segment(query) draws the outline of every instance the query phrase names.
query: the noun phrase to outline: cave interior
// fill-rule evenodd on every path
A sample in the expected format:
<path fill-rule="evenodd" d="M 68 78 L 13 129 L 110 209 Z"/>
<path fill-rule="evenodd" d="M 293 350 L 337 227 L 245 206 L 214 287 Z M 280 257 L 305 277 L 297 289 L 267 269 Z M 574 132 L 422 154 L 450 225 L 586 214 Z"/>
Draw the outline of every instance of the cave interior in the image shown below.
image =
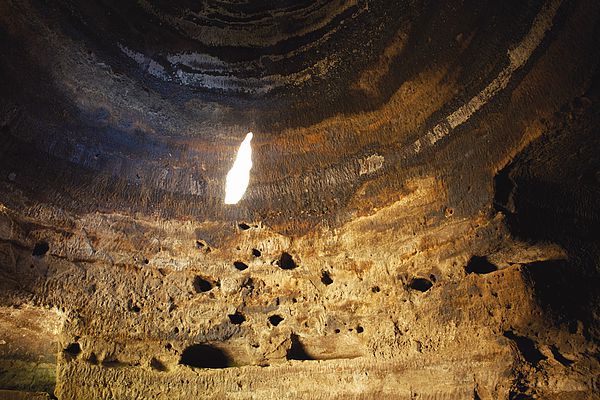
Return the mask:
<path fill-rule="evenodd" d="M 577 400 L 600 399 L 600 4 L 594 0 L 453 0 L 436 2 L 416 0 L 134 0 L 1 0 L 0 5 L 0 399 L 370 399 Z"/>

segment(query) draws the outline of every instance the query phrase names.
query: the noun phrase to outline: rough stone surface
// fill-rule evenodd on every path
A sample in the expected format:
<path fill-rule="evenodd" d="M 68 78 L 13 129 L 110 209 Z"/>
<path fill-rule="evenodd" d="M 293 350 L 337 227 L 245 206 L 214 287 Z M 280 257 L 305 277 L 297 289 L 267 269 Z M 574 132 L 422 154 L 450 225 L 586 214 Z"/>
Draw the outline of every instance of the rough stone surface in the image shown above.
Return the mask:
<path fill-rule="evenodd" d="M 416 1 L 132 1 L 73 2 L 69 1 L 4 0 L 0 7 L 0 398 L 147 399 L 200 398 L 231 399 L 600 399 L 600 135 L 600 3 L 590 0 L 424 2 Z M 253 131 L 253 166 L 248 191 L 237 205 L 223 204 L 225 176 L 247 131 Z"/>

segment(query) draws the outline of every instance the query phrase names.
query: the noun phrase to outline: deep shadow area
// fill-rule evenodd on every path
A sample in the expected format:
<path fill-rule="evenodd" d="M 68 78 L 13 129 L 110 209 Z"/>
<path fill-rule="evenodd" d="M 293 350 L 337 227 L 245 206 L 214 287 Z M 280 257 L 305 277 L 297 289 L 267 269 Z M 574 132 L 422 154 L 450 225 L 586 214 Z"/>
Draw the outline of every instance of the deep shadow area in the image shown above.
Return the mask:
<path fill-rule="evenodd" d="M 568 260 L 553 260 L 530 263 L 524 266 L 523 274 L 533 288 L 537 302 L 554 322 L 571 326 L 577 325 L 577 320 L 583 322 L 584 335 L 599 339 L 600 331 L 594 314 L 600 304 L 600 223 L 600 157 L 597 152 L 600 147 L 600 136 L 594 128 L 594 121 L 600 117 L 597 107 L 592 107 L 600 92 L 600 78 L 597 74 L 587 98 L 577 98 L 557 115 L 556 128 L 532 143 L 495 177 L 494 207 L 505 214 L 511 233 L 520 239 L 529 242 L 555 242 L 566 249 Z"/>
<path fill-rule="evenodd" d="M 465 272 L 468 274 L 472 273 L 479 274 L 485 274 L 493 272 L 498 270 L 497 266 L 493 264 L 484 256 L 483 257 L 479 256 L 473 256 L 469 261 L 465 267 Z"/>
<path fill-rule="evenodd" d="M 73 342 L 66 346 L 66 347 L 63 351 L 63 353 L 65 357 L 65 359 L 70 360 L 75 359 L 81 352 L 82 351 L 79 343 L 75 342 Z"/>
<path fill-rule="evenodd" d="M 49 250 L 49 244 L 46 242 L 40 242 L 36 243 L 33 249 L 32 254 L 33 256 L 40 257 L 44 256 Z"/>
<path fill-rule="evenodd" d="M 530 283 L 534 290 L 538 304 L 552 316 L 558 323 L 566 323 L 572 320 L 585 320 L 588 308 L 592 300 L 590 296 L 597 290 L 596 280 L 588 281 L 584 280 L 581 269 L 563 260 L 553 260 L 527 264 L 522 271 L 526 280 Z"/>
<path fill-rule="evenodd" d="M 536 367 L 540 361 L 548 358 L 542 354 L 537 348 L 534 341 L 529 338 L 522 336 L 520 336 L 511 331 L 507 331 L 503 333 L 505 337 L 513 341 L 522 355 L 526 361 Z"/>
<path fill-rule="evenodd" d="M 298 335 L 292 333 L 291 338 L 291 346 L 288 350 L 286 357 L 289 360 L 313 360 L 313 358 L 309 355 L 301 342 Z"/>
<path fill-rule="evenodd" d="M 198 368 L 226 368 L 232 366 L 232 361 L 228 355 L 222 350 L 206 344 L 197 344 L 188 347 L 183 351 L 180 360 L 180 364 Z"/>

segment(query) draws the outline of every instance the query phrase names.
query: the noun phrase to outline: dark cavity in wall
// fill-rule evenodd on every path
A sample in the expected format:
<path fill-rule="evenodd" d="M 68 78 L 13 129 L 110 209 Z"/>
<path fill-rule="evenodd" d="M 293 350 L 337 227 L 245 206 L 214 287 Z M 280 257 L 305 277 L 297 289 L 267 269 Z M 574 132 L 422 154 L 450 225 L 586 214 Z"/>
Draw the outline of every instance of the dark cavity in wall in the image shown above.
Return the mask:
<path fill-rule="evenodd" d="M 496 174 L 494 178 L 494 198 L 493 203 L 495 211 L 501 211 L 509 215 L 514 212 L 513 195 L 515 188 L 515 184 L 512 178 L 510 177 L 511 165 L 508 165 Z"/>
<path fill-rule="evenodd" d="M 180 360 L 180 364 L 198 368 L 226 368 L 231 366 L 232 364 L 230 357 L 222 350 L 212 346 L 204 344 L 198 344 L 187 347 L 182 354 Z"/>
<path fill-rule="evenodd" d="M 276 326 L 280 324 L 284 319 L 284 318 L 279 315 L 276 314 L 271 316 L 268 319 L 270 323 L 274 326 Z"/>
<path fill-rule="evenodd" d="M 511 331 L 507 331 L 503 333 L 505 337 L 513 341 L 522 355 L 525 360 L 533 366 L 537 366 L 540 361 L 548 358 L 542 354 L 537 348 L 534 341 L 526 337 L 520 336 Z"/>
<path fill-rule="evenodd" d="M 130 300 L 128 303 L 128 310 L 135 313 L 139 313 L 141 311 L 141 307 Z"/>
<path fill-rule="evenodd" d="M 562 354 L 560 352 L 556 346 L 551 346 L 551 351 L 554 358 L 556 360 L 566 367 L 570 366 L 574 361 L 571 360 L 567 358 Z"/>
<path fill-rule="evenodd" d="M 331 277 L 327 271 L 323 271 L 321 277 L 321 282 L 326 285 L 329 285 L 333 283 L 333 281 Z"/>
<path fill-rule="evenodd" d="M 533 287 L 536 301 L 549 316 L 559 323 L 568 323 L 575 320 L 587 321 L 593 318 L 590 311 L 589 306 L 597 301 L 592 294 L 600 287 L 600 280 L 597 275 L 590 276 L 582 272 L 581 268 L 564 260 L 550 260 L 531 263 L 524 266 L 522 272 L 525 278 Z"/>
<path fill-rule="evenodd" d="M 292 334 L 290 339 L 291 341 L 291 346 L 288 351 L 286 357 L 289 360 L 314 360 L 306 351 L 303 345 L 300 341 L 298 335 Z"/>
<path fill-rule="evenodd" d="M 63 351 L 66 357 L 71 358 L 71 359 L 77 357 L 81 352 L 81 348 L 79 344 L 80 343 L 75 342 L 70 344 L 63 350 Z"/>
<path fill-rule="evenodd" d="M 465 267 L 465 272 L 468 274 L 472 273 L 479 274 L 487 274 L 498 270 L 497 266 L 493 264 L 484 256 L 483 257 L 479 256 L 473 256 L 469 261 Z"/>
<path fill-rule="evenodd" d="M 194 279 L 193 284 L 194 290 L 198 293 L 210 291 L 213 287 L 213 284 L 209 281 L 197 275 Z"/>
<path fill-rule="evenodd" d="M 429 290 L 433 285 L 433 283 L 429 280 L 425 278 L 414 278 L 410 281 L 409 286 L 410 288 L 421 292 L 425 292 Z"/>
<path fill-rule="evenodd" d="M 297 267 L 297 265 L 290 254 L 286 252 L 283 252 L 280 257 L 278 264 L 281 269 L 288 270 L 293 269 Z"/>
<path fill-rule="evenodd" d="M 233 314 L 229 314 L 228 317 L 231 323 L 237 325 L 239 325 L 243 323 L 246 319 L 244 315 L 238 312 L 237 312 Z"/>
<path fill-rule="evenodd" d="M 234 261 L 234 266 L 237 270 L 242 271 L 248 268 L 248 265 L 240 261 L 236 261 L 235 263 Z"/>
<path fill-rule="evenodd" d="M 44 256 L 49 250 L 49 245 L 47 242 L 43 241 L 35 244 L 32 253 L 33 256 L 40 257 Z"/>

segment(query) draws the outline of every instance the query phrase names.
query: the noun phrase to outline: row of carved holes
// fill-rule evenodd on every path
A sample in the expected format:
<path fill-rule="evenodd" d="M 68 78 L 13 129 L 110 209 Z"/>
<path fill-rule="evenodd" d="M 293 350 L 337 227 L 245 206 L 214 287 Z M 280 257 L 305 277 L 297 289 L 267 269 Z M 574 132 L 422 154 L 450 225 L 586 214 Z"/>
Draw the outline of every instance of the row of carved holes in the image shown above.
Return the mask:
<path fill-rule="evenodd" d="M 288 252 L 283 252 L 279 259 L 276 263 L 281 269 L 287 270 L 296 269 L 297 265 L 292 256 Z M 233 264 L 236 269 L 240 271 L 244 271 L 248 268 L 247 264 L 241 261 L 235 261 Z M 259 249 L 252 249 L 252 254 L 256 257 L 260 257 L 261 253 Z"/>
<path fill-rule="evenodd" d="M 246 319 L 244 315 L 239 312 L 235 312 L 234 314 L 229 314 L 228 317 L 230 321 L 232 324 L 239 325 L 243 323 Z M 284 318 L 279 315 L 275 314 L 268 317 L 269 322 L 274 326 L 276 326 L 280 324 L 284 319 Z"/>

